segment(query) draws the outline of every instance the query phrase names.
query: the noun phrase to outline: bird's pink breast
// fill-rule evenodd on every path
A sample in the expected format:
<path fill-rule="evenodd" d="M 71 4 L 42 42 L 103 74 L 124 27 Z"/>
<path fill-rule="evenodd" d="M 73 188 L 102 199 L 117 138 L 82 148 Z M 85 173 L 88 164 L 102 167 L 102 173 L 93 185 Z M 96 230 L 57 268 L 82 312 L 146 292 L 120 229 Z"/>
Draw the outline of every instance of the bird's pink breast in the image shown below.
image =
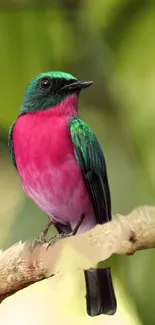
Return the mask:
<path fill-rule="evenodd" d="M 50 115 L 50 110 L 40 112 L 21 115 L 17 120 L 14 128 L 13 137 L 14 148 L 17 166 L 22 182 L 24 190 L 30 198 L 34 200 L 39 207 L 53 220 L 66 223 L 77 220 L 84 211 L 87 214 L 93 213 L 89 197 L 83 182 L 81 171 L 75 158 L 74 151 L 67 125 L 68 125 L 69 116 L 57 116 L 53 114 Z"/>

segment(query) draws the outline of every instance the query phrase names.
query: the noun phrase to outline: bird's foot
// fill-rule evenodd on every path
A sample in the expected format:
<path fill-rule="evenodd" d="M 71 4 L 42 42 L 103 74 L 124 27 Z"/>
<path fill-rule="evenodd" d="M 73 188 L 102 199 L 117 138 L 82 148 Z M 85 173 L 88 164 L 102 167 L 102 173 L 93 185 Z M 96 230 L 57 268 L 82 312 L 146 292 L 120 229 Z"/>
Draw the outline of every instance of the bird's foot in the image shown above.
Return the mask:
<path fill-rule="evenodd" d="M 78 222 L 73 230 L 69 235 L 72 235 L 73 236 L 77 234 L 77 232 L 81 225 L 85 217 L 85 214 L 83 213 L 80 218 Z"/>
<path fill-rule="evenodd" d="M 47 242 L 48 244 L 47 249 L 50 246 L 52 246 L 58 241 L 61 239 L 76 235 L 77 232 L 85 217 L 85 214 L 83 213 L 80 218 L 78 222 L 73 230 L 73 231 L 68 234 L 67 233 L 63 233 L 63 232 L 60 234 L 55 235 L 49 238 Z"/>
<path fill-rule="evenodd" d="M 52 246 L 58 241 L 62 239 L 70 236 L 70 234 L 60 233 L 62 234 L 58 234 L 53 236 L 48 239 L 47 243 L 48 245 L 47 244 L 47 249 L 51 246 Z"/>
<path fill-rule="evenodd" d="M 45 238 L 47 234 L 49 229 L 53 223 L 51 220 L 50 220 L 41 233 L 39 237 L 34 240 L 32 244 L 32 249 L 33 249 L 38 246 L 45 244 L 49 243 L 47 242 L 49 241 L 45 239 L 47 238 Z"/>

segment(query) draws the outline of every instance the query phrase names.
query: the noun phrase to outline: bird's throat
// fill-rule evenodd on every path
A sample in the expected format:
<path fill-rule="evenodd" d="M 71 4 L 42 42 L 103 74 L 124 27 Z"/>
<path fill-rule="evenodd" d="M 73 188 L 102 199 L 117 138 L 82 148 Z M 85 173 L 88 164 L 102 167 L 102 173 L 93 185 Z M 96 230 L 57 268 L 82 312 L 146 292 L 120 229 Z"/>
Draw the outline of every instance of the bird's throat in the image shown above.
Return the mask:
<path fill-rule="evenodd" d="M 51 108 L 50 109 L 50 114 L 55 115 L 66 115 L 72 117 L 73 117 L 77 116 L 78 106 L 78 96 L 75 94 L 73 94 L 67 97 L 58 104 Z"/>

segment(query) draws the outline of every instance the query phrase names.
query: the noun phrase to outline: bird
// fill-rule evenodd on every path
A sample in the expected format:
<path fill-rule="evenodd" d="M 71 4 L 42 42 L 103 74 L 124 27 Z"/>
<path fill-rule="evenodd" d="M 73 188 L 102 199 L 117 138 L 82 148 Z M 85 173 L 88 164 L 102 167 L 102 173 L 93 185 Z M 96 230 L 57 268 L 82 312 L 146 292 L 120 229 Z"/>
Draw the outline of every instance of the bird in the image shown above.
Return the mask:
<path fill-rule="evenodd" d="M 102 224 L 108 222 L 112 219 L 111 210 L 111 201 L 106 164 L 103 152 L 95 134 L 83 120 L 79 117 L 78 112 L 79 95 L 82 90 L 92 85 L 94 81 L 85 81 L 77 78 L 68 73 L 56 71 L 42 72 L 30 82 L 25 91 L 18 115 L 15 122 L 10 126 L 8 140 L 9 152 L 12 162 L 19 174 L 24 191 L 49 218 L 50 222 L 54 224 L 59 233 L 69 233 L 74 230 L 80 217 L 85 215 L 76 233 L 83 233 L 92 228 L 97 224 Z M 86 306 L 88 315 L 95 316 L 102 314 L 112 315 L 116 312 L 117 304 L 112 280 L 110 267 L 105 269 L 97 268 L 84 271 L 86 287 Z"/>

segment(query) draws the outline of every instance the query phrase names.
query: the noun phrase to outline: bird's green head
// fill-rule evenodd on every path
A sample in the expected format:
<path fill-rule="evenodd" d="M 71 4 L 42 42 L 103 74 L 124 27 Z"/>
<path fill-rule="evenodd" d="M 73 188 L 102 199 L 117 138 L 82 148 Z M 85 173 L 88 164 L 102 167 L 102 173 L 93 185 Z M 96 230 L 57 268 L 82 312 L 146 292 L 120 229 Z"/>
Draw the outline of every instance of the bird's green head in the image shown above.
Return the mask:
<path fill-rule="evenodd" d="M 41 110 L 45 110 L 49 108 L 53 107 L 57 105 L 67 97 L 73 95 L 74 93 L 78 96 L 81 89 L 88 87 L 94 82 L 90 81 L 81 81 L 74 77 L 70 74 L 62 72 L 55 72 L 51 72 L 41 73 L 35 78 L 31 81 L 26 89 L 23 100 L 20 110 L 19 115 L 30 112 L 35 112 Z"/>

